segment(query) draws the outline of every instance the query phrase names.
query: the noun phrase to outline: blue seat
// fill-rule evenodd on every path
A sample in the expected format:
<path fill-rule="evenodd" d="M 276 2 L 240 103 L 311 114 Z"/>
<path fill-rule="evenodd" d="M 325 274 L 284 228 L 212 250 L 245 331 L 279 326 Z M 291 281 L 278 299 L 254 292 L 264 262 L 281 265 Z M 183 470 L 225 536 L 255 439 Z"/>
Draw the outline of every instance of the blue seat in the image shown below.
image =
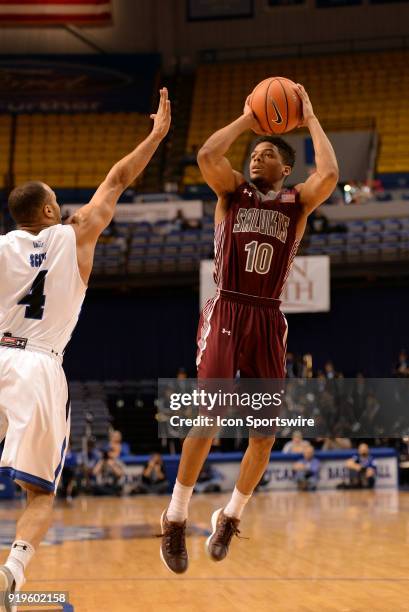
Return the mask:
<path fill-rule="evenodd" d="M 160 234 L 153 234 L 149 236 L 149 243 L 158 245 L 163 244 L 164 240 L 164 236 Z"/>
<path fill-rule="evenodd" d="M 396 259 L 399 253 L 399 247 L 397 243 L 393 243 L 388 242 L 381 244 L 381 248 L 380 250 L 381 254 L 381 258 L 384 260 L 392 260 Z"/>
<path fill-rule="evenodd" d="M 351 245 L 361 245 L 365 238 L 365 234 L 363 233 L 347 233 L 345 239 L 346 237 L 346 243 L 348 248 Z"/>
<path fill-rule="evenodd" d="M 381 241 L 381 233 L 369 232 L 368 231 L 365 235 L 365 244 L 379 244 Z"/>
<path fill-rule="evenodd" d="M 328 245 L 331 246 L 344 245 L 345 243 L 345 234 L 339 233 L 330 233 L 328 236 Z"/>
<path fill-rule="evenodd" d="M 347 244 L 345 252 L 345 256 L 348 261 L 355 261 L 360 259 L 361 255 L 361 249 L 359 245 L 351 244 Z"/>
<path fill-rule="evenodd" d="M 137 260 L 128 260 L 127 271 L 130 273 L 138 273 L 142 271 L 143 267 L 143 262 L 142 258 Z"/>
<path fill-rule="evenodd" d="M 188 230 L 183 232 L 182 235 L 182 241 L 184 242 L 188 242 L 193 243 L 191 242 L 196 242 L 201 234 L 201 230 L 197 229 L 199 230 Z"/>
<path fill-rule="evenodd" d="M 147 236 L 143 235 L 136 235 L 134 236 L 133 236 L 131 241 L 131 245 L 139 245 L 146 244 L 148 239 Z"/>
<path fill-rule="evenodd" d="M 383 192 L 385 193 L 380 193 L 375 196 L 376 201 L 381 202 L 385 202 L 393 200 L 392 195 L 390 192 Z"/>
<path fill-rule="evenodd" d="M 162 248 L 160 246 L 154 245 L 148 245 L 146 251 L 146 255 L 149 256 L 156 256 L 156 257 L 160 256 L 162 252 Z"/>
<path fill-rule="evenodd" d="M 163 247 L 162 252 L 165 255 L 174 255 L 178 253 L 179 252 L 179 248 L 178 245 L 169 244 L 165 244 Z"/>
<path fill-rule="evenodd" d="M 310 246 L 305 249 L 305 253 L 309 255 L 320 255 L 325 253 L 325 246 L 319 247 L 321 246 Z"/>
<path fill-rule="evenodd" d="M 115 224 L 118 235 L 126 238 L 129 234 L 130 226 L 128 223 L 119 222 Z"/>
<path fill-rule="evenodd" d="M 379 259 L 380 250 L 379 245 L 380 244 L 363 244 L 361 247 L 361 255 L 364 260 L 375 260 Z"/>
<path fill-rule="evenodd" d="M 310 245 L 313 246 L 324 246 L 327 244 L 328 240 L 328 235 L 326 234 L 311 234 L 310 237 Z"/>
<path fill-rule="evenodd" d="M 145 252 L 146 251 L 144 247 L 134 246 L 130 249 L 129 256 L 131 258 L 140 258 L 144 256 Z"/>
<path fill-rule="evenodd" d="M 406 227 L 402 227 L 402 228 L 399 232 L 399 236 L 401 241 L 404 241 L 409 240 L 409 225 Z"/>
<path fill-rule="evenodd" d="M 150 233 L 152 229 L 152 225 L 150 223 L 142 221 L 143 222 L 138 222 L 133 224 L 133 233 Z"/>
<path fill-rule="evenodd" d="M 340 261 L 344 258 L 343 257 L 344 250 L 342 246 L 327 246 L 326 249 L 326 254 L 330 256 L 332 262 L 333 261 Z"/>
<path fill-rule="evenodd" d="M 407 217 L 403 217 L 399 219 L 401 226 L 409 226 L 409 216 Z M 409 209 L 408 211 L 408 216 L 409 214 Z"/>
<path fill-rule="evenodd" d="M 182 243 L 180 247 L 180 253 L 183 254 L 196 253 L 197 249 L 196 243 Z"/>
<path fill-rule="evenodd" d="M 176 268 L 177 264 L 177 260 L 176 257 L 172 256 L 162 256 L 161 261 L 161 266 L 164 267 L 172 268 Z"/>
<path fill-rule="evenodd" d="M 160 259 L 157 257 L 151 257 L 147 256 L 143 261 L 145 270 L 157 270 L 160 266 Z"/>
<path fill-rule="evenodd" d="M 364 220 L 363 222 L 365 227 L 365 231 L 370 232 L 379 232 L 383 230 L 383 224 L 381 220 L 377 219 L 370 219 L 368 220 Z"/>
<path fill-rule="evenodd" d="M 177 261 L 178 261 L 178 265 L 179 269 L 182 268 L 193 268 L 197 266 L 197 258 L 189 254 L 183 255 L 185 254 L 180 254 Z"/>
<path fill-rule="evenodd" d="M 391 218 L 389 219 L 385 219 L 383 220 L 383 224 L 384 230 L 389 231 L 391 232 L 400 230 L 401 226 L 401 223 L 399 219 Z"/>
<path fill-rule="evenodd" d="M 399 243 L 400 239 L 400 232 L 394 231 L 384 231 L 381 236 L 382 236 L 382 242 L 385 243 Z"/>
<path fill-rule="evenodd" d="M 349 233 L 361 233 L 365 231 L 365 226 L 363 222 L 359 220 L 353 220 L 351 221 L 347 221 L 346 224 Z"/>

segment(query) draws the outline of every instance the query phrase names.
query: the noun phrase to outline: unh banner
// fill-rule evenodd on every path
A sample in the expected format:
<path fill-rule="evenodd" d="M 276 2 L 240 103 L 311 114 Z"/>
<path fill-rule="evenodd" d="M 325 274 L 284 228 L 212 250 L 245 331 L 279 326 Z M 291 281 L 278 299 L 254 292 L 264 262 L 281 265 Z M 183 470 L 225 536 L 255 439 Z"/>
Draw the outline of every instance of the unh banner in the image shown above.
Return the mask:
<path fill-rule="evenodd" d="M 328 256 L 300 256 L 295 258 L 293 266 L 281 297 L 283 303 L 281 309 L 287 313 L 318 312 L 328 312 L 330 308 L 330 260 Z M 203 309 L 205 302 L 215 294 L 216 288 L 213 278 L 214 260 L 204 260 L 201 262 L 200 277 L 201 307 Z"/>
<path fill-rule="evenodd" d="M 283 454 L 283 461 L 270 461 L 258 490 L 263 491 L 286 490 L 296 490 L 296 484 L 292 467 L 297 459 L 293 457 L 286 458 Z M 345 465 L 346 459 L 325 457 L 321 458 L 321 468 L 318 489 L 335 489 L 343 481 L 348 481 L 348 470 Z M 398 481 L 398 469 L 396 456 L 376 456 L 377 474 L 376 489 L 396 488 Z M 240 463 L 232 462 L 220 462 L 214 461 L 212 466 L 218 475 L 218 485 L 220 491 L 229 491 L 233 490 L 239 474 Z"/>

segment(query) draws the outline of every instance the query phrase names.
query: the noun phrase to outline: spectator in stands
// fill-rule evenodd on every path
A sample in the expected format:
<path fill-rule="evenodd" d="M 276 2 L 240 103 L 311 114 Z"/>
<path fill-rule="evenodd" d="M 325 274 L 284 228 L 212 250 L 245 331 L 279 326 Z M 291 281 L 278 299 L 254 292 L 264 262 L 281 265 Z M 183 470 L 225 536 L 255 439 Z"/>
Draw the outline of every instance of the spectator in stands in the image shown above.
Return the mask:
<path fill-rule="evenodd" d="M 109 446 L 108 450 L 112 451 L 113 458 L 121 458 L 125 456 L 130 454 L 130 447 L 128 443 L 122 441 L 122 435 L 120 431 L 116 430 L 111 430 L 109 438 Z"/>
<path fill-rule="evenodd" d="M 77 486 L 78 464 L 77 455 L 72 450 L 69 443 L 66 454 L 65 461 L 61 477 L 61 494 L 65 499 L 68 504 L 72 503 L 73 493 Z"/>
<path fill-rule="evenodd" d="M 349 438 L 337 437 L 326 437 L 320 450 L 327 451 L 342 450 L 346 449 L 350 449 L 352 446 L 351 440 Z"/>
<path fill-rule="evenodd" d="M 359 489 L 370 489 L 374 488 L 376 480 L 377 470 L 376 462 L 369 452 L 369 446 L 365 443 L 361 443 L 358 448 L 358 453 L 346 461 L 346 466 L 349 471 L 349 483 L 342 483 L 336 488 Z"/>
<path fill-rule="evenodd" d="M 300 374 L 302 378 L 312 378 L 313 376 L 313 361 L 311 353 L 307 353 L 303 355 L 302 360 L 302 365 L 301 372 Z"/>
<path fill-rule="evenodd" d="M 399 482 L 400 488 L 405 487 L 406 489 L 409 485 L 409 436 L 405 436 L 400 440 L 396 442 L 396 448 L 399 453 Z"/>
<path fill-rule="evenodd" d="M 183 380 L 187 379 L 187 373 L 185 368 L 183 367 L 179 367 L 179 368 L 176 375 L 176 379 L 179 380 Z"/>
<path fill-rule="evenodd" d="M 347 204 L 364 204 L 368 202 L 373 196 L 371 185 L 368 183 L 363 183 L 359 181 L 351 181 L 345 185 L 344 190 L 344 199 Z"/>
<path fill-rule="evenodd" d="M 221 484 L 223 480 L 222 474 L 216 470 L 213 466 L 210 461 L 207 460 L 203 466 L 196 483 L 194 489 L 195 492 L 200 493 L 206 493 L 221 492 Z"/>
<path fill-rule="evenodd" d="M 92 488 L 93 495 L 121 495 L 123 488 L 125 473 L 124 466 L 114 455 L 113 451 L 104 451 L 102 457 L 95 466 L 92 472 L 96 482 Z"/>
<path fill-rule="evenodd" d="M 317 234 L 321 234 L 330 232 L 330 228 L 328 219 L 324 213 L 318 208 L 309 215 L 307 221 L 307 226 L 310 233 Z"/>
<path fill-rule="evenodd" d="M 190 383 L 187 381 L 188 377 L 186 370 L 184 367 L 179 367 L 179 368 L 176 375 L 176 388 L 178 392 L 182 393 L 182 392 L 190 390 Z"/>
<path fill-rule="evenodd" d="M 179 209 L 174 220 L 173 221 L 174 229 L 178 229 L 181 231 L 192 229 L 197 229 L 201 227 L 201 221 L 198 219 L 190 219 L 186 217 L 182 209 Z"/>
<path fill-rule="evenodd" d="M 108 243 L 114 242 L 116 240 L 114 239 L 118 237 L 118 232 L 115 220 L 113 218 L 107 228 L 103 231 L 99 239 L 99 242 Z"/>
<path fill-rule="evenodd" d="M 104 244 L 115 244 L 119 246 L 122 252 L 126 252 L 127 244 L 126 239 L 122 236 L 120 236 L 117 227 L 116 223 L 113 218 L 109 225 L 103 232 L 99 238 L 97 243 Z"/>
<path fill-rule="evenodd" d="M 325 363 L 324 368 L 325 376 L 327 379 L 331 379 L 335 378 L 335 371 L 333 363 L 331 360 L 329 360 Z"/>
<path fill-rule="evenodd" d="M 409 364 L 407 352 L 404 348 L 399 352 L 398 361 L 395 367 L 395 375 L 398 377 L 408 377 L 409 375 Z"/>
<path fill-rule="evenodd" d="M 344 198 L 343 193 L 338 184 L 337 184 L 333 192 L 327 199 L 324 204 L 344 204 Z M 316 168 L 317 167 L 313 166 L 308 169 L 308 176 L 310 176 L 316 173 Z M 307 223 L 308 225 L 308 220 Z"/>
<path fill-rule="evenodd" d="M 294 431 L 292 435 L 292 439 L 285 444 L 282 451 L 284 453 L 303 453 L 306 448 L 310 446 L 308 441 L 304 440 L 301 431 Z"/>
<path fill-rule="evenodd" d="M 289 378 L 294 378 L 298 376 L 298 364 L 293 353 L 289 352 L 288 351 L 286 358 L 286 377 Z"/>
<path fill-rule="evenodd" d="M 370 437 L 379 435 L 384 433 L 384 421 L 380 403 L 375 394 L 371 390 L 367 394 L 365 402 L 365 409 L 361 415 L 359 423 L 360 427 L 361 435 Z"/>
<path fill-rule="evenodd" d="M 343 191 L 341 189 L 339 185 L 337 185 L 335 189 L 325 203 L 325 204 L 336 205 L 344 205 L 345 203 Z"/>
<path fill-rule="evenodd" d="M 259 491 L 268 490 L 268 487 L 272 479 L 272 470 L 268 468 L 267 468 L 260 480 L 255 489 L 255 491 Z"/>
<path fill-rule="evenodd" d="M 95 482 L 95 478 L 93 474 L 93 470 L 95 466 L 101 458 L 101 453 L 96 447 L 96 443 L 95 438 L 92 437 L 87 440 L 87 449 L 85 453 L 82 453 L 81 461 L 82 471 L 82 477 L 83 485 L 86 491 L 90 491 L 90 486 L 91 480 Z"/>
<path fill-rule="evenodd" d="M 190 147 L 189 151 L 182 157 L 181 162 L 182 169 L 186 166 L 197 166 L 197 155 L 199 150 L 199 146 L 193 143 Z"/>
<path fill-rule="evenodd" d="M 350 396 L 349 400 L 351 404 L 355 422 L 359 423 L 362 415 L 365 410 L 366 406 L 366 400 L 368 392 L 366 379 L 360 371 L 359 373 L 357 373 L 351 397 Z"/>
<path fill-rule="evenodd" d="M 145 463 L 140 479 L 132 493 L 149 494 L 163 494 L 167 493 L 169 484 L 166 475 L 163 459 L 159 453 L 155 453 L 150 457 L 149 461 Z"/>
<path fill-rule="evenodd" d="M 315 491 L 317 488 L 320 472 L 320 462 L 314 455 L 314 448 L 309 444 L 304 450 L 302 459 L 293 464 L 293 469 L 294 477 L 298 490 L 303 491 Z"/>

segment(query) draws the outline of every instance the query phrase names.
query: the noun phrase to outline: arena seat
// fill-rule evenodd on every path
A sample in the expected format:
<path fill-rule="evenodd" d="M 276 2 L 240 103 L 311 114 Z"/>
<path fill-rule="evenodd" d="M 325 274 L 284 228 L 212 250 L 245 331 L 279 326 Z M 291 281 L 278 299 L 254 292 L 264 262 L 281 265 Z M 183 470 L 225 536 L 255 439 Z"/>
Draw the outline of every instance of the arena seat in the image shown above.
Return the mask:
<path fill-rule="evenodd" d="M 0 117 L 0 149 L 1 153 L 0 158 L 0 189 L 6 186 L 6 180 L 9 167 L 10 143 L 10 135 L 12 119 L 11 120 L 11 115 L 1 114 Z"/>
<path fill-rule="evenodd" d="M 369 52 L 316 56 L 301 58 L 281 58 L 240 61 L 216 64 L 203 64 L 198 67 L 186 150 L 191 151 L 198 147 L 215 131 L 235 118 L 241 113 L 245 99 L 258 82 L 273 73 L 285 76 L 304 85 L 310 94 L 316 112 L 325 127 L 332 130 L 365 128 L 375 126 L 381 138 L 377 166 L 378 173 L 390 173 L 409 172 L 409 116 L 407 112 L 407 100 L 409 93 L 409 50 Z M 231 148 L 228 155 L 233 167 L 242 167 L 252 134 L 248 131 Z M 184 180 L 185 185 L 204 183 L 199 170 L 196 166 L 188 166 L 185 171 Z"/>
<path fill-rule="evenodd" d="M 16 184 L 32 179 L 41 180 L 56 188 L 84 188 L 95 187 L 102 181 L 113 164 L 135 147 L 135 143 L 147 136 L 150 125 L 149 117 L 136 113 L 116 113 L 39 114 L 20 114 L 17 119 L 15 148 L 13 164 L 13 170 Z M 0 145 L 2 137 L 2 124 L 0 119 Z"/>

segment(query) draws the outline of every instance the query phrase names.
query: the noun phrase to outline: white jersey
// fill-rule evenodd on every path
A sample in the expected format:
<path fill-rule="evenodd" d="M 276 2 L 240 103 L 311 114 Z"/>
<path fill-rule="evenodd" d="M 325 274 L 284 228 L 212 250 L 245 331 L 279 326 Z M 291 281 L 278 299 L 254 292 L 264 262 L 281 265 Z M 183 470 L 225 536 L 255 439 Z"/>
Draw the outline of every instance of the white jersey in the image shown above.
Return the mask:
<path fill-rule="evenodd" d="M 0 237 L 0 334 L 10 333 L 16 337 L 26 338 L 33 347 L 37 346 L 61 355 L 69 341 L 77 322 L 85 295 L 86 287 L 80 276 L 77 260 L 76 239 L 73 227 L 69 225 L 55 225 L 41 231 L 37 236 L 18 229 Z"/>

